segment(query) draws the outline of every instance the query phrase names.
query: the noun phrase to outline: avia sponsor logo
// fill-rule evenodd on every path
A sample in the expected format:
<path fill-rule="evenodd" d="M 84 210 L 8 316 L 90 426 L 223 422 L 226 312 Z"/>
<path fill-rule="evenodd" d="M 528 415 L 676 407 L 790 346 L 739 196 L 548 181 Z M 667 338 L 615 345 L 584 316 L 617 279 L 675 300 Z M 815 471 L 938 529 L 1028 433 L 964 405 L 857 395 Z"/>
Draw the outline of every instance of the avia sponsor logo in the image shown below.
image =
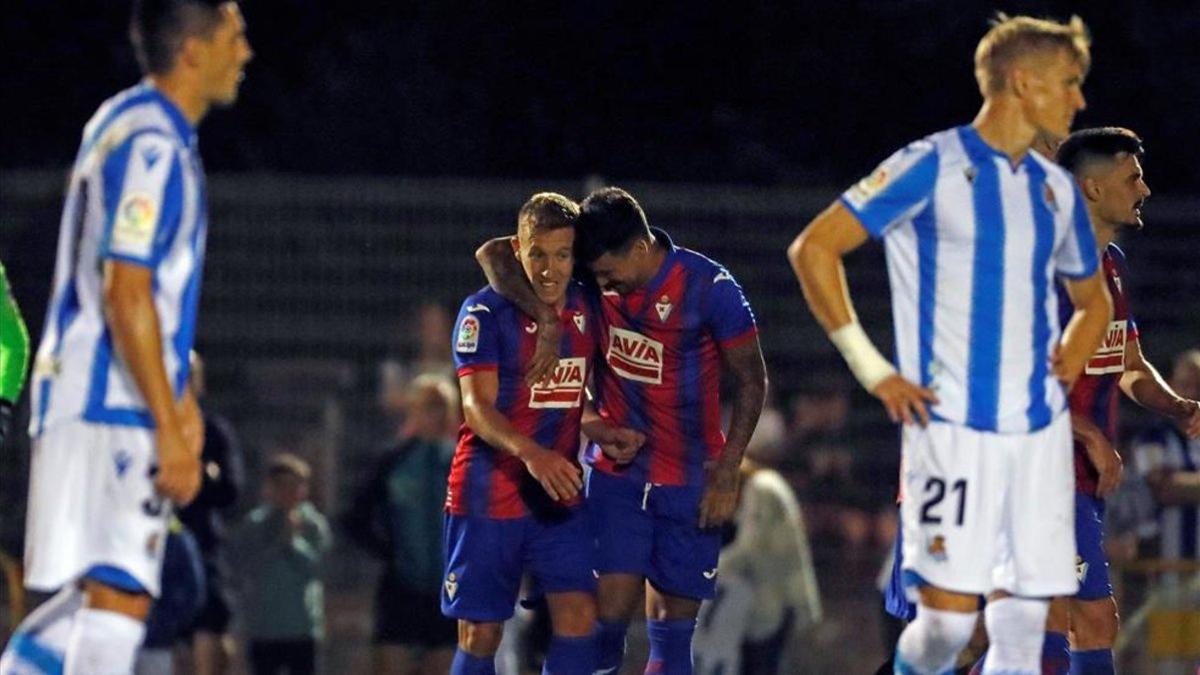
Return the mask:
<path fill-rule="evenodd" d="M 1124 356 L 1127 334 L 1127 320 L 1115 320 L 1110 322 L 1108 330 L 1102 343 L 1085 367 L 1085 375 L 1100 375 L 1124 372 Z"/>
<path fill-rule="evenodd" d="M 636 332 L 614 327 L 610 329 L 610 339 L 606 359 L 613 371 L 620 376 L 635 381 L 653 384 L 662 384 L 664 344 Z"/>
<path fill-rule="evenodd" d="M 529 408 L 573 408 L 581 406 L 586 374 L 586 359 L 582 357 L 574 357 L 559 360 L 552 377 L 545 386 L 535 385 L 531 390 Z"/>

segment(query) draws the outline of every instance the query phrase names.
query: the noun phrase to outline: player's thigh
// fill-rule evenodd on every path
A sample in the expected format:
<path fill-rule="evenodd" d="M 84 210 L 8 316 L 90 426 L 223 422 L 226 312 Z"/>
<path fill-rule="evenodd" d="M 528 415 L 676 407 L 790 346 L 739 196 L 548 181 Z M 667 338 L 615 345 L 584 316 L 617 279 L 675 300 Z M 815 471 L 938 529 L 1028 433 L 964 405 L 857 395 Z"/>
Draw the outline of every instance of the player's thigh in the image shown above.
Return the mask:
<path fill-rule="evenodd" d="M 519 591 L 529 518 L 499 519 L 485 517 L 446 515 L 444 531 L 444 550 L 446 565 L 441 594 L 441 611 L 447 617 L 474 622 L 502 622 L 512 616 Z"/>
<path fill-rule="evenodd" d="M 647 579 L 658 595 L 689 600 L 686 606 L 698 605 L 700 600 L 713 598 L 715 592 L 720 544 L 720 528 L 699 528 L 699 507 L 703 492 L 703 486 L 656 486 L 650 493 L 649 504 L 653 517 L 653 546 Z M 672 603 L 669 611 L 674 614 L 682 609 L 684 603 Z M 648 609 L 654 599 L 653 594 L 648 594 Z"/>
<path fill-rule="evenodd" d="M 1119 628 L 1118 609 L 1114 598 L 1106 597 L 1101 599 L 1089 600 L 1071 599 L 1070 604 L 1070 619 L 1073 647 L 1077 651 L 1085 651 L 1111 648 L 1114 644 Z"/>
<path fill-rule="evenodd" d="M 588 472 L 587 496 L 585 505 L 587 517 L 595 543 L 595 567 L 599 574 L 626 574 L 644 577 L 648 572 L 653 540 L 653 523 L 647 507 L 645 484 L 622 477 L 610 475 L 598 470 L 592 470 Z"/>
<path fill-rule="evenodd" d="M 930 586 L 960 595 L 981 595 L 991 590 L 991 572 L 998 550 L 1005 479 L 998 457 L 984 450 L 985 435 L 965 427 L 941 423 L 931 423 L 925 427 L 906 425 L 902 431 L 903 460 L 901 517 L 904 581 L 907 586 Z"/>
<path fill-rule="evenodd" d="M 1076 572 L 1075 495 L 1069 414 L 1060 415 L 1045 428 L 1029 434 L 996 435 L 997 453 L 1007 455 L 1010 479 L 1007 515 L 1008 526 L 1005 541 L 1008 547 L 1008 560 L 996 568 L 993 580 L 996 586 L 1019 596 L 1034 597 L 1073 596 L 1078 590 Z"/>

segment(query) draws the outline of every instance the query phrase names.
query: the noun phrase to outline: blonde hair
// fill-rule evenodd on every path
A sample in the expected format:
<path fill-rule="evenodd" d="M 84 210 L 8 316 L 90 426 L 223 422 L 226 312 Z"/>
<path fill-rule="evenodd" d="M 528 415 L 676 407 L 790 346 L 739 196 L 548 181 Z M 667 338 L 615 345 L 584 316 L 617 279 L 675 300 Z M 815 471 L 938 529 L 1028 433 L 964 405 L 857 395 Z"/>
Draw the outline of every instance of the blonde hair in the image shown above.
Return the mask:
<path fill-rule="evenodd" d="M 534 194 L 522 207 L 518 215 L 518 236 L 527 237 L 536 231 L 549 230 L 567 227 L 574 227 L 579 217 L 580 211 L 578 204 L 561 194 L 550 192 Z"/>
<path fill-rule="evenodd" d="M 980 41 L 975 52 L 975 73 L 982 95 L 986 97 L 1003 91 L 1011 68 L 1018 59 L 1031 53 L 1043 54 L 1065 49 L 1073 56 L 1086 73 L 1090 66 L 1090 49 L 1091 39 L 1087 28 L 1080 16 L 1072 16 L 1067 23 L 1024 16 L 1010 17 L 1003 13 L 997 13 L 991 28 Z"/>

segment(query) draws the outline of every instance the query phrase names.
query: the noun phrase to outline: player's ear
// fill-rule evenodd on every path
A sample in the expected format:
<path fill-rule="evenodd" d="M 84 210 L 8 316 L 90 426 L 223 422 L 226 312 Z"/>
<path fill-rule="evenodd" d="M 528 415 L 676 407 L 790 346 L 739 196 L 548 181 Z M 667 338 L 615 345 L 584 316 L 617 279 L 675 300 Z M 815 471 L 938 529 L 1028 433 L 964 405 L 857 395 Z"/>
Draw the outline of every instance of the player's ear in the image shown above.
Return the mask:
<path fill-rule="evenodd" d="M 513 250 L 514 255 L 518 260 L 521 258 L 520 249 L 520 242 L 518 236 L 512 236 L 509 240 Z"/>
<path fill-rule="evenodd" d="M 196 68 L 202 63 L 207 49 L 207 44 L 195 36 L 188 36 L 184 38 L 180 47 L 176 65 L 191 68 Z"/>
<path fill-rule="evenodd" d="M 1081 180 L 1081 191 L 1089 201 L 1100 201 L 1102 190 L 1099 182 L 1089 175 Z"/>

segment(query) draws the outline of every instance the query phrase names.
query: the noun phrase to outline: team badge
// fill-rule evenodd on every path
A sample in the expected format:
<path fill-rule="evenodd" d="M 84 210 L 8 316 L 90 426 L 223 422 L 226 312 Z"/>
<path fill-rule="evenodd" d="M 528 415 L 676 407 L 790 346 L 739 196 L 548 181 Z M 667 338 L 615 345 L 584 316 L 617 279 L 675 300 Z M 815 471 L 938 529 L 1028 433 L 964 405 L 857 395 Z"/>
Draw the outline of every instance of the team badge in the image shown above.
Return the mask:
<path fill-rule="evenodd" d="M 585 315 L 581 312 L 575 312 L 573 316 L 573 320 L 579 332 L 582 334 L 586 332 L 586 320 Z"/>
<path fill-rule="evenodd" d="M 1081 556 L 1077 556 L 1076 563 L 1076 571 L 1077 581 L 1081 583 L 1086 579 L 1089 565 Z"/>
<path fill-rule="evenodd" d="M 457 577 L 455 573 L 451 572 L 444 583 L 446 593 L 449 600 L 453 601 L 457 593 L 458 585 Z"/>
<path fill-rule="evenodd" d="M 1043 185 L 1043 196 L 1046 203 L 1050 210 L 1056 213 L 1058 212 L 1058 207 L 1055 194 L 1048 182 Z"/>
<path fill-rule="evenodd" d="M 478 350 L 480 327 L 480 322 L 476 317 L 468 315 L 462 319 L 458 332 L 456 343 L 456 351 L 462 353 L 474 353 Z"/>
<path fill-rule="evenodd" d="M 936 535 L 931 540 L 927 548 L 927 552 L 935 561 L 944 562 L 947 558 L 946 542 L 944 536 L 940 535 Z"/>
<path fill-rule="evenodd" d="M 666 322 L 673 308 L 670 297 L 664 293 L 655 305 L 656 311 L 661 321 Z"/>

